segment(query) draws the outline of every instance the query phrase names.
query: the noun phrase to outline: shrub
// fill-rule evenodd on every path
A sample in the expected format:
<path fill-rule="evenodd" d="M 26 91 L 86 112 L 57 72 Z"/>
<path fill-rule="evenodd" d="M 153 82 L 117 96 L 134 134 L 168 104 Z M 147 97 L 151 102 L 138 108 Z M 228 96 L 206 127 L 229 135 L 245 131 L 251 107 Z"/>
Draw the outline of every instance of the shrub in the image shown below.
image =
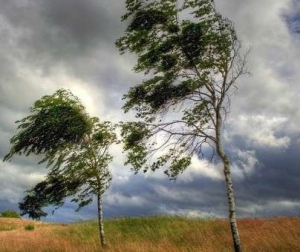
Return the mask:
<path fill-rule="evenodd" d="M 1 212 L 1 217 L 8 218 L 21 218 L 20 214 L 17 212 L 13 210 L 8 210 Z"/>
<path fill-rule="evenodd" d="M 29 224 L 24 227 L 26 229 L 24 230 L 30 231 L 34 230 L 34 224 Z"/>

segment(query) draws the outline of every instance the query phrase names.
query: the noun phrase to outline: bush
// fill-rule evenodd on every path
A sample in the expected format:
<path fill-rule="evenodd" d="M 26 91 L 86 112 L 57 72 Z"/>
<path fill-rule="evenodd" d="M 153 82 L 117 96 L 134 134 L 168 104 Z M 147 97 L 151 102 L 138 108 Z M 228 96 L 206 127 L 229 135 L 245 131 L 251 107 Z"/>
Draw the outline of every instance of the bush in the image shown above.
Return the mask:
<path fill-rule="evenodd" d="M 17 212 L 13 210 L 8 210 L 1 212 L 1 217 L 8 218 L 21 218 L 20 214 Z"/>
<path fill-rule="evenodd" d="M 30 231 L 34 230 L 34 224 L 29 224 L 24 227 L 26 229 L 24 230 Z"/>

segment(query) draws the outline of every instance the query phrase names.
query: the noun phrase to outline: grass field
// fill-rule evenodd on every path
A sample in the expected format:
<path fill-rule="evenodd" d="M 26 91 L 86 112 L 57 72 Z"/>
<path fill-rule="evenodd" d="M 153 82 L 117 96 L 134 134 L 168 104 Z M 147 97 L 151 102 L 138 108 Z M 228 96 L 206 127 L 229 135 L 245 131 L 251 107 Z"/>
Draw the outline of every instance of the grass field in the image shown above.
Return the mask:
<path fill-rule="evenodd" d="M 145 252 L 169 252 L 182 251 L 191 252 L 195 251 L 212 252 L 212 251 L 221 252 L 232 251 L 232 244 L 229 226 L 227 220 L 222 220 L 188 219 L 177 217 L 144 217 L 142 218 L 124 218 L 108 220 L 105 223 L 105 229 L 107 238 L 109 245 L 108 251 L 128 252 L 132 251 Z M 98 227 L 96 221 L 80 222 L 68 224 L 54 224 L 18 219 L 0 218 L 0 251 L 39 252 L 65 251 L 72 252 L 76 251 L 85 252 L 102 251 L 99 245 L 98 236 Z M 245 252 L 282 252 L 289 251 L 293 252 L 300 251 L 300 218 L 294 218 L 280 217 L 282 218 L 264 219 L 242 219 L 238 221 L 242 241 Z M 34 230 L 25 230 L 28 225 L 34 225 Z"/>

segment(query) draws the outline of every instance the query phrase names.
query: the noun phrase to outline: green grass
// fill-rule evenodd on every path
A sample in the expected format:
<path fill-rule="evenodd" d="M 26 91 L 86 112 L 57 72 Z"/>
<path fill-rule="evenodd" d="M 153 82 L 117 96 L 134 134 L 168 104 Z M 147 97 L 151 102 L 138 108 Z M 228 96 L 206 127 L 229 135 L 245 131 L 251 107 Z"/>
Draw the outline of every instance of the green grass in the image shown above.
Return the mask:
<path fill-rule="evenodd" d="M 138 251 L 144 246 L 148 247 L 145 251 L 219 251 L 225 252 L 232 251 L 232 239 L 228 221 L 216 219 L 189 219 L 180 217 L 158 216 L 153 217 L 121 218 L 104 221 L 105 229 L 107 239 L 111 247 L 117 247 L 121 244 L 135 244 L 137 248 L 127 251 Z M 294 242 L 294 239 L 300 239 L 300 218 L 291 219 L 287 218 L 285 222 L 280 219 L 266 219 L 240 220 L 240 230 L 242 241 L 246 251 L 280 251 L 295 251 L 300 250 L 300 243 Z M 56 234 L 79 244 L 83 243 L 87 244 L 91 243 L 98 244 L 98 223 L 94 221 L 86 221 L 66 225 L 66 229 Z M 280 228 L 284 226 L 282 223 L 289 223 L 285 229 Z M 268 229 L 265 228 L 261 229 L 259 225 L 271 227 Z M 258 246 L 261 243 L 265 244 L 263 248 Z M 293 234 L 288 234 L 291 230 Z M 166 249 L 162 249 L 164 245 Z"/>
<path fill-rule="evenodd" d="M 15 230 L 15 228 L 8 226 L 10 227 L 6 226 L 0 226 L 0 232 L 3 231 L 10 231 Z"/>
<path fill-rule="evenodd" d="M 88 243 L 91 241 L 95 239 L 95 237 L 98 232 L 98 223 L 95 221 L 79 221 L 81 222 L 77 222 L 69 224 L 57 224 L 60 225 L 65 228 L 63 228 L 58 230 L 56 233 L 57 236 L 66 239 L 71 240 L 76 243 L 77 242 L 81 242 Z"/>
<path fill-rule="evenodd" d="M 158 244 L 162 239 L 166 239 L 169 242 L 177 246 L 185 248 L 197 246 L 200 244 L 196 239 L 193 241 L 187 237 L 191 237 L 191 231 L 205 233 L 206 228 L 210 226 L 210 224 L 214 220 L 194 219 L 188 219 L 180 217 L 157 216 L 153 217 L 120 218 L 108 220 L 104 222 L 106 235 L 110 244 L 117 244 L 121 241 L 128 241 L 131 243 L 142 243 L 146 241 L 151 244 Z M 82 221 L 70 224 L 64 224 L 65 228 L 56 233 L 57 237 L 61 237 L 70 240 L 75 243 L 85 243 L 98 242 L 98 223 L 95 221 Z M 224 231 L 224 227 L 212 226 L 214 232 Z"/>
<path fill-rule="evenodd" d="M 152 244 L 156 244 L 164 239 L 171 243 L 179 248 L 197 247 L 199 244 L 199 240 L 193 238 L 193 235 L 201 233 L 205 233 L 211 229 L 215 232 L 220 230 L 224 231 L 224 227 L 211 225 L 214 221 L 213 220 L 195 219 L 188 219 L 181 217 L 155 216 L 157 217 L 129 218 L 123 218 L 109 221 L 106 225 L 107 233 L 114 233 L 119 234 L 119 237 L 113 237 L 113 242 L 117 242 L 118 239 L 127 240 L 138 243 L 145 241 L 149 242 Z"/>
<path fill-rule="evenodd" d="M 106 220 L 104 224 L 106 236 L 109 246 L 109 252 L 184 252 L 233 252 L 232 239 L 228 220 L 212 219 L 189 219 L 178 217 L 157 216 L 155 217 L 125 218 L 121 218 Z M 5 229 L 10 227 L 16 231 L 12 232 L 0 232 L 0 242 L 2 251 L 37 252 L 35 251 L 94 252 L 103 251 L 99 244 L 99 238 L 98 223 L 95 221 L 83 221 L 66 224 L 57 224 L 34 222 L 34 228 L 31 232 L 25 230 L 26 225 L 33 224 L 33 222 L 29 221 L 12 219 L 0 222 L 0 228 Z M 242 243 L 244 248 L 244 252 L 248 252 L 300 251 L 300 218 L 296 218 L 280 217 L 282 218 L 262 219 L 242 219 L 238 221 Z"/>

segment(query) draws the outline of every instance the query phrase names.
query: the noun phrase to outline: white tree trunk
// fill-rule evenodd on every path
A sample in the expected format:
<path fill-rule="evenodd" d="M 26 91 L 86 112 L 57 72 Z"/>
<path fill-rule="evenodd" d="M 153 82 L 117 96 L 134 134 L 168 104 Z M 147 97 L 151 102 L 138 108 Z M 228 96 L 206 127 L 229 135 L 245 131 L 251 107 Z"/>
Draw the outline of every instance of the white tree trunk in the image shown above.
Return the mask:
<path fill-rule="evenodd" d="M 101 245 L 103 248 L 107 247 L 107 245 L 105 237 L 104 228 L 103 220 L 102 203 L 102 196 L 99 192 L 97 196 L 98 202 L 98 219 L 99 229 L 99 233 L 100 237 Z"/>
<path fill-rule="evenodd" d="M 221 139 L 221 134 L 222 118 L 218 109 L 217 113 L 216 138 L 216 150 L 223 163 L 223 171 L 225 179 L 226 184 L 228 201 L 229 207 L 229 217 L 233 241 L 234 249 L 235 252 L 242 252 L 242 249 L 236 218 L 235 203 L 233 185 L 230 173 L 230 163 L 229 159 L 227 155 L 223 149 Z"/>
<path fill-rule="evenodd" d="M 231 177 L 230 172 L 230 165 L 229 160 L 227 156 L 224 151 L 221 151 L 222 155 L 221 158 L 223 162 L 224 166 L 223 170 L 225 178 L 227 190 L 227 194 L 229 207 L 229 218 L 230 222 L 231 230 L 234 246 L 234 248 L 235 252 L 241 252 L 242 250 L 241 245 L 238 228 L 236 218 L 235 203 L 233 186 Z"/>

